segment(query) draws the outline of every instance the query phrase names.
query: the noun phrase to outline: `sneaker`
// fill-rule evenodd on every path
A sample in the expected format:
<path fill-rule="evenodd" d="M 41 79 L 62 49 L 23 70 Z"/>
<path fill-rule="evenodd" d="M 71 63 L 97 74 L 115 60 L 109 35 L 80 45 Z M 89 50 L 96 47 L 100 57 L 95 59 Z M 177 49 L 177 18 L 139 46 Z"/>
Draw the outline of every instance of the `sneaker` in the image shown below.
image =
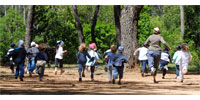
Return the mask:
<path fill-rule="evenodd" d="M 162 75 L 162 79 L 165 79 L 164 75 L 163 77 Z"/>
<path fill-rule="evenodd" d="M 60 74 L 62 75 L 65 71 L 66 70 L 62 70 Z"/>
<path fill-rule="evenodd" d="M 183 79 L 181 79 L 181 83 L 183 83 Z"/>
<path fill-rule="evenodd" d="M 115 79 L 114 80 L 113 78 L 112 83 L 115 84 Z"/>
<path fill-rule="evenodd" d="M 82 77 L 85 77 L 85 75 L 86 74 L 82 73 Z"/>
<path fill-rule="evenodd" d="M 94 81 L 93 77 L 91 80 L 92 81 Z"/>
<path fill-rule="evenodd" d="M 156 68 L 152 67 L 151 66 L 151 71 L 152 75 L 155 75 Z"/>
<path fill-rule="evenodd" d="M 164 67 L 167 71 L 168 70 L 168 66 L 167 65 Z"/>
<path fill-rule="evenodd" d="M 82 78 L 79 78 L 79 82 L 83 81 L 82 80 Z"/>
<path fill-rule="evenodd" d="M 121 82 L 119 80 L 118 85 L 121 85 Z"/>
<path fill-rule="evenodd" d="M 20 81 L 23 81 L 23 78 L 20 78 Z"/>
<path fill-rule="evenodd" d="M 42 78 L 40 76 L 39 81 L 42 81 Z"/>
<path fill-rule="evenodd" d="M 153 81 L 152 79 L 153 83 L 157 83 L 157 82 L 154 78 Z"/>
<path fill-rule="evenodd" d="M 144 77 L 144 73 L 142 73 L 141 76 Z"/>
<path fill-rule="evenodd" d="M 178 79 L 181 79 L 180 76 L 175 77 Z"/>

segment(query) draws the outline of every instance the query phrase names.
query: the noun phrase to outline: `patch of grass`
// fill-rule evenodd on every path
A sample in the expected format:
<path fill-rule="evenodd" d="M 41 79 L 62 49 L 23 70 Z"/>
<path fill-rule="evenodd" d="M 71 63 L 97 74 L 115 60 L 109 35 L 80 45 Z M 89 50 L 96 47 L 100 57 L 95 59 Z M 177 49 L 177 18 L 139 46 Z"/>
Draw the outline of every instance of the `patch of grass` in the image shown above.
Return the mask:
<path fill-rule="evenodd" d="M 200 71 L 200 67 L 193 65 L 189 65 L 188 68 L 189 71 Z M 175 70 L 176 69 L 176 65 L 174 64 L 168 64 L 168 68 L 171 70 Z"/>

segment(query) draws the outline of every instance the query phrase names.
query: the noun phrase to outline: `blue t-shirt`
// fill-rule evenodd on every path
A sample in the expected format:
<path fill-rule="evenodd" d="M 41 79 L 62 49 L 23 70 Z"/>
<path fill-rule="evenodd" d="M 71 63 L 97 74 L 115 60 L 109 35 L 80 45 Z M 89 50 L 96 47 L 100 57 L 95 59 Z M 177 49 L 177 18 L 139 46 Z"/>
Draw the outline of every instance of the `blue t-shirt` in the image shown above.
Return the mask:
<path fill-rule="evenodd" d="M 114 53 L 109 52 L 107 53 L 108 61 L 107 66 L 113 66 L 113 58 L 114 58 L 116 54 Z"/>
<path fill-rule="evenodd" d="M 114 65 L 115 66 L 123 66 L 123 63 L 127 63 L 129 61 L 127 59 L 123 54 L 119 53 L 115 55 L 113 59 Z"/>

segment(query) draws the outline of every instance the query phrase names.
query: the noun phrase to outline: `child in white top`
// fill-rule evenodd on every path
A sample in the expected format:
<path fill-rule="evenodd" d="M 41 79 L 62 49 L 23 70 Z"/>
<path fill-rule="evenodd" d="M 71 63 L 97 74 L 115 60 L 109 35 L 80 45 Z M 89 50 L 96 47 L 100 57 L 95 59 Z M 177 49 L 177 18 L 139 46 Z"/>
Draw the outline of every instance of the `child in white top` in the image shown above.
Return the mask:
<path fill-rule="evenodd" d="M 139 60 L 142 64 L 142 74 L 141 74 L 143 78 L 144 76 L 145 71 L 146 73 L 146 66 L 148 63 L 147 53 L 148 49 L 148 44 L 146 47 L 143 43 L 143 47 L 141 47 L 135 50 L 134 55 L 135 57 L 139 51 L 139 55 L 138 58 Z"/>
<path fill-rule="evenodd" d="M 63 66 L 63 61 L 62 63 L 63 55 L 64 54 L 68 51 L 67 50 L 63 50 L 64 42 L 61 40 L 56 42 L 59 44 L 56 51 L 55 60 L 55 75 L 57 75 L 57 72 L 58 62 L 60 67 L 61 73 L 60 71 L 61 74 L 64 73 Z"/>
<path fill-rule="evenodd" d="M 173 56 L 172 61 L 172 62 L 176 62 L 177 59 L 179 54 L 181 51 L 181 44 L 178 44 L 176 48 L 176 51 Z M 179 67 L 180 63 L 179 61 L 176 65 L 176 78 L 179 79 Z"/>
<path fill-rule="evenodd" d="M 184 76 L 184 74 L 186 74 L 188 70 L 188 65 L 191 60 L 192 60 L 192 56 L 190 52 L 189 53 L 189 48 L 187 44 L 185 43 L 183 43 L 181 47 L 182 49 L 178 56 L 177 60 L 176 60 L 175 64 L 178 64 L 180 62 L 179 68 L 180 70 L 179 74 L 181 79 L 181 82 L 183 82 Z"/>
<path fill-rule="evenodd" d="M 94 72 L 96 63 L 99 58 L 97 53 L 94 51 L 95 45 L 94 44 L 90 44 L 89 46 L 90 50 L 88 50 L 88 52 L 91 57 L 91 58 L 90 60 L 87 56 L 87 61 L 86 65 L 88 68 L 87 67 L 88 71 L 91 71 L 91 80 L 94 81 Z"/>

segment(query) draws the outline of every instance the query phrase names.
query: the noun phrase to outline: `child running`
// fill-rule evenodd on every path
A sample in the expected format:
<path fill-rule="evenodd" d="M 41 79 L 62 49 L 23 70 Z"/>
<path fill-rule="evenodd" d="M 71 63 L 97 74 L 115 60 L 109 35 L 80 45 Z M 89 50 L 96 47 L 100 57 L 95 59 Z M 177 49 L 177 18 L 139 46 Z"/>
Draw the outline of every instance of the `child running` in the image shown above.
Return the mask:
<path fill-rule="evenodd" d="M 88 66 L 88 71 L 91 71 L 91 81 L 94 81 L 94 75 L 95 67 L 96 63 L 99 58 L 97 53 L 94 51 L 95 47 L 95 45 L 94 44 L 90 44 L 89 46 L 90 50 L 88 50 L 88 52 L 91 57 L 91 59 L 87 58 L 87 61 L 86 66 Z"/>
<path fill-rule="evenodd" d="M 148 48 L 147 50 L 148 46 L 145 46 L 143 42 L 143 47 L 136 49 L 135 53 L 134 51 L 134 55 L 135 57 L 138 51 L 139 53 L 139 57 L 138 58 L 139 60 L 142 64 L 142 73 L 141 74 L 143 78 L 144 76 L 145 71 L 146 73 L 146 66 L 148 63 L 147 54 Z"/>
<path fill-rule="evenodd" d="M 94 50 L 97 54 L 100 59 L 103 59 L 102 55 L 101 55 L 97 49 L 96 43 L 92 43 L 95 47 L 94 46 Z M 95 72 L 97 70 L 98 66 L 98 62 L 96 62 L 95 68 Z"/>
<path fill-rule="evenodd" d="M 61 40 L 56 42 L 58 43 L 58 44 L 55 57 L 55 75 L 57 75 L 57 71 L 58 65 L 59 62 L 60 69 L 60 71 L 61 69 L 60 74 L 64 73 L 63 66 L 63 53 L 64 55 L 67 51 L 68 50 L 63 50 L 64 42 Z"/>
<path fill-rule="evenodd" d="M 18 43 L 18 47 L 16 48 L 7 55 L 14 57 L 13 58 L 13 60 L 16 65 L 17 66 L 15 75 L 15 79 L 17 79 L 19 75 L 21 81 L 23 81 L 24 73 L 24 66 L 26 54 L 26 51 L 24 47 L 24 41 L 23 40 L 19 40 Z M 19 74 L 20 71 L 20 76 Z"/>
<path fill-rule="evenodd" d="M 9 57 L 10 63 L 10 68 L 12 73 L 14 73 L 14 64 L 12 56 Z M 15 47 L 15 44 L 13 43 L 11 43 L 10 48 L 7 53 L 8 56 L 9 54 L 9 53 L 13 51 Z"/>
<path fill-rule="evenodd" d="M 44 75 L 44 72 L 46 63 L 48 63 L 48 58 L 46 53 L 44 52 L 47 47 L 47 45 L 43 43 L 39 44 L 39 52 L 37 53 L 36 60 L 36 64 L 38 71 L 39 79 L 41 82 Z"/>
<path fill-rule="evenodd" d="M 181 44 L 178 44 L 176 48 L 176 51 L 173 56 L 172 61 L 172 62 L 176 62 L 177 59 L 179 54 L 181 51 Z M 179 70 L 180 72 L 179 67 L 180 63 L 179 61 L 176 65 L 176 79 L 177 79 L 181 78 L 179 76 Z"/>
<path fill-rule="evenodd" d="M 29 72 L 29 76 L 32 76 L 32 74 L 35 68 L 35 59 L 36 55 L 39 51 L 37 47 L 36 49 L 36 43 L 35 42 L 31 42 L 31 48 L 28 49 L 27 52 L 28 61 L 27 68 Z"/>
<path fill-rule="evenodd" d="M 81 43 L 81 44 L 78 49 L 79 49 L 79 53 L 78 51 L 77 56 L 78 62 L 77 60 L 78 65 L 79 79 L 79 81 L 82 81 L 82 77 L 85 77 L 84 70 L 85 72 L 85 67 L 87 60 L 86 55 L 90 60 L 91 58 L 91 57 L 88 53 L 86 49 L 86 44 L 85 43 Z"/>
<path fill-rule="evenodd" d="M 160 34 L 159 35 L 160 31 L 158 27 L 156 27 L 156 29 L 155 27 L 153 31 L 154 33 L 154 34 L 149 36 L 147 40 L 145 41 L 144 45 L 147 45 L 149 41 L 150 42 L 151 42 L 149 49 L 147 53 L 148 62 L 148 66 L 150 67 L 153 78 L 153 83 L 157 83 L 156 80 L 156 74 L 160 59 L 161 53 L 161 45 L 159 44 L 163 43 L 165 46 L 166 48 L 167 46 L 168 50 L 172 50 L 171 49 L 167 44 L 163 38 Z"/>
<path fill-rule="evenodd" d="M 124 47 L 123 46 L 119 46 L 118 49 L 118 54 L 115 55 L 113 59 L 114 72 L 113 75 L 113 84 L 115 84 L 115 79 L 117 79 L 118 77 L 119 74 L 119 81 L 118 84 L 121 85 L 121 81 L 123 77 L 124 65 L 124 63 L 128 63 L 128 61 L 126 57 L 122 54 L 124 50 Z"/>
<path fill-rule="evenodd" d="M 108 76 L 109 82 L 110 84 L 112 81 L 113 74 L 112 74 L 114 70 L 113 65 L 113 58 L 114 58 L 116 54 L 115 54 L 117 50 L 118 49 L 114 46 L 116 45 L 112 45 L 110 46 L 111 52 L 108 52 L 107 54 L 107 58 L 106 59 L 108 63 L 107 64 L 108 71 L 109 77 Z"/>
<path fill-rule="evenodd" d="M 162 51 L 161 55 L 160 64 L 160 68 L 162 72 L 162 79 L 164 79 L 168 68 L 166 67 L 171 60 L 170 54 L 169 53 L 168 48 L 166 48 Z"/>
<path fill-rule="evenodd" d="M 184 73 L 185 75 L 188 71 L 188 65 L 191 60 L 192 60 L 192 56 L 190 52 L 189 53 L 189 48 L 187 44 L 185 43 L 184 42 L 181 46 L 181 52 L 180 52 L 176 61 L 175 64 L 178 64 L 180 61 L 179 70 L 180 70 L 179 75 L 181 79 L 181 82 L 183 82 L 184 78 Z"/>

